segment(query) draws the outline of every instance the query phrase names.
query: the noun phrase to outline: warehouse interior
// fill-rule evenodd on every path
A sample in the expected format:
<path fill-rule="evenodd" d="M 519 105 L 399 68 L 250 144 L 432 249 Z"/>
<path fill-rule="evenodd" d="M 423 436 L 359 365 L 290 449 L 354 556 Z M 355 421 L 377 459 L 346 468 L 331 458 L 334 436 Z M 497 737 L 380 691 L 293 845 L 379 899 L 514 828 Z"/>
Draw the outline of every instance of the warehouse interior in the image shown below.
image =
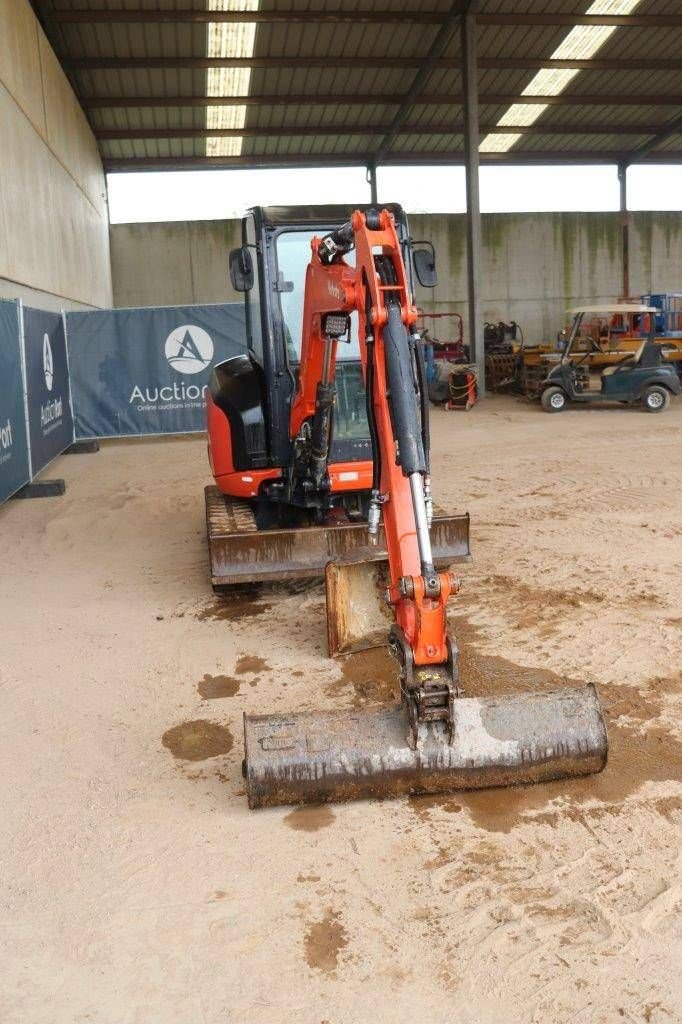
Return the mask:
<path fill-rule="evenodd" d="M 370 1016 L 382 1024 L 647 1022 L 665 1024 L 682 1016 L 679 982 L 680 650 L 682 471 L 682 209 L 630 209 L 630 168 L 682 166 L 682 10 L 671 0 L 0 0 L 0 423 L 0 525 L 5 543 L 0 587 L 5 801 L 0 846 L 7 886 L 2 911 L 0 1014 L 8 1024 L 145 1023 L 357 1024 Z M 334 176 L 360 166 L 365 182 L 355 206 L 367 212 L 404 201 L 382 191 L 381 168 L 464 168 L 466 213 L 408 211 L 410 246 L 433 245 L 438 280 L 420 282 L 408 257 L 418 329 L 449 340 L 430 344 L 430 440 L 434 503 L 467 524 L 467 555 L 457 567 L 461 589 L 447 607 L 464 696 L 486 699 L 596 687 L 608 735 L 608 759 L 601 773 L 498 788 L 249 809 L 255 805 L 244 768 L 243 716 L 345 710 L 357 716 L 403 700 L 386 644 L 331 659 L 324 576 L 265 580 L 254 557 L 239 587 L 216 570 L 208 505 L 221 475 L 206 454 L 205 410 L 213 365 L 252 349 L 253 310 L 267 279 L 266 245 L 241 218 L 110 223 L 107 177 L 141 172 L 299 170 L 330 179 L 326 212 L 268 204 L 263 221 L 275 240 L 287 225 L 338 224 Z M 480 168 L 610 167 L 618 178 L 618 210 L 481 212 Z M 598 400 L 551 407 L 540 399 L 586 309 L 593 319 L 580 386 Z M 639 366 L 648 332 L 670 396 L 647 409 L 644 390 L 603 403 L 605 377 Z M 228 268 L 248 245 L 258 258 L 255 295 Z M 29 468 L 3 487 L 2 471 L 16 455 L 19 419 Z M 272 285 L 282 310 L 303 305 L 302 280 Z M 16 337 L 18 383 L 9 384 L 2 348 Z M 70 389 L 62 410 L 60 357 Z M 43 447 L 32 446 L 35 413 Z"/>

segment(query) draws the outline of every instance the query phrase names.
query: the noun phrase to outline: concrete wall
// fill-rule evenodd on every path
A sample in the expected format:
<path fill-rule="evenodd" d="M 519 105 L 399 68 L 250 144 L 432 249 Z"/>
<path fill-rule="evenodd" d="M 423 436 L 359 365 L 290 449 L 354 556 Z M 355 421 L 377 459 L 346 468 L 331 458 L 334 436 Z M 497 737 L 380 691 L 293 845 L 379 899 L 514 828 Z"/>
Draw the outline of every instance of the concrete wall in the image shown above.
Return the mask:
<path fill-rule="evenodd" d="M 493 321 L 517 319 L 530 343 L 555 336 L 566 320 L 566 308 L 581 302 L 612 301 L 621 295 L 622 275 L 620 214 L 491 214 L 483 216 L 484 267 L 484 319 Z M 112 225 L 111 238 L 115 305 L 128 306 L 235 300 L 227 275 L 227 251 L 240 242 L 238 221 L 202 221 L 155 224 Z M 682 292 L 682 213 L 632 213 L 630 235 L 630 291 L 633 296 L 650 290 Z M 465 227 L 463 215 L 425 215 L 409 217 L 413 238 L 430 238 L 436 247 L 440 285 L 430 293 L 418 288 L 417 301 L 422 307 L 440 311 L 458 311 L 467 316 L 465 269 Z"/>
<path fill-rule="evenodd" d="M 27 0 L 0 0 L 0 297 L 20 297 L 44 308 L 110 306 L 112 299 L 105 179 L 94 136 L 63 72 Z"/>
<path fill-rule="evenodd" d="M 487 321 L 515 320 L 522 325 L 527 340 L 531 343 L 554 337 L 566 319 L 566 309 L 581 303 L 609 302 L 622 296 L 621 222 L 619 213 L 554 213 L 546 214 L 483 214 L 483 317 Z M 682 291 L 682 213 L 643 213 L 630 213 L 630 296 L 636 296 L 651 291 Z M 413 238 L 429 238 L 434 242 L 438 260 L 439 286 L 431 292 L 417 291 L 417 304 L 436 310 L 457 310 L 467 317 L 465 220 L 463 216 L 423 216 L 409 218 Z"/>
<path fill-rule="evenodd" d="M 237 301 L 242 298 L 231 289 L 228 272 L 228 252 L 241 243 L 241 226 L 239 221 L 210 221 L 128 224 L 112 225 L 110 229 L 112 266 L 114 285 L 114 302 L 117 307 L 168 305 Z"/>

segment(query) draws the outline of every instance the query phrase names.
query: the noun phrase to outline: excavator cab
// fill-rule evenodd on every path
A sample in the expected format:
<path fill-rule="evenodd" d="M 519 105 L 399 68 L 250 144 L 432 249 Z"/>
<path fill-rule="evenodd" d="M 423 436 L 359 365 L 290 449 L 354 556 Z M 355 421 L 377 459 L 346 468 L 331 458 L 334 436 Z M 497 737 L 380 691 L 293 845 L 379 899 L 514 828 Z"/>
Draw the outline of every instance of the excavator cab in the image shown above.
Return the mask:
<path fill-rule="evenodd" d="M 233 286 L 244 293 L 249 354 L 262 369 L 266 383 L 267 437 L 270 459 L 278 466 L 286 465 L 292 457 L 292 443 L 289 432 L 289 416 L 298 381 L 301 354 L 306 270 L 310 261 L 312 237 L 326 235 L 347 218 L 347 207 L 257 207 L 248 211 L 242 222 L 242 247 L 232 254 L 230 262 L 251 257 L 252 275 L 249 287 L 238 288 L 240 281 L 231 274 Z M 363 463 L 371 458 L 371 444 L 367 422 L 357 330 L 357 317 L 351 317 L 349 337 L 339 347 L 336 370 L 337 392 L 334 413 L 333 461 Z M 406 217 L 401 208 L 395 205 L 391 207 L 406 247 L 409 243 Z"/>

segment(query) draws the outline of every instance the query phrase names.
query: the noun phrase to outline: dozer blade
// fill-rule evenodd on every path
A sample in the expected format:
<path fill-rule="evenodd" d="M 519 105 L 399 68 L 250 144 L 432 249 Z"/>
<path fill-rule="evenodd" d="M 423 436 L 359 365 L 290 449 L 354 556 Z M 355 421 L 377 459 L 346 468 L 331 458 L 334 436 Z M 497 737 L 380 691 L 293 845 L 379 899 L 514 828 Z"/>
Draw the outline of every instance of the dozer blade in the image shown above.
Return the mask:
<path fill-rule="evenodd" d="M 213 588 L 219 588 L 236 584 L 266 581 L 283 581 L 322 577 L 328 562 L 339 559 L 367 544 L 367 528 L 364 522 L 346 523 L 330 526 L 313 526 L 259 531 L 248 503 L 227 497 L 214 486 L 205 487 L 207 530 Z M 442 566 L 471 560 L 469 544 L 469 515 L 446 515 L 438 512 L 434 517 L 431 533 L 436 565 Z M 379 530 L 378 545 L 367 549 L 364 556 L 378 562 L 387 558 L 383 529 Z"/>
<path fill-rule="evenodd" d="M 307 802 L 340 801 L 363 797 L 387 798 L 404 794 L 477 789 L 531 783 L 601 772 L 607 761 L 607 736 L 598 697 L 594 686 L 555 692 L 481 698 L 458 698 L 455 703 L 455 727 L 451 745 L 442 722 L 420 725 L 419 741 L 414 751 L 408 744 L 409 727 L 404 705 L 355 711 L 306 712 L 289 715 L 244 717 L 246 786 L 250 808 Z"/>

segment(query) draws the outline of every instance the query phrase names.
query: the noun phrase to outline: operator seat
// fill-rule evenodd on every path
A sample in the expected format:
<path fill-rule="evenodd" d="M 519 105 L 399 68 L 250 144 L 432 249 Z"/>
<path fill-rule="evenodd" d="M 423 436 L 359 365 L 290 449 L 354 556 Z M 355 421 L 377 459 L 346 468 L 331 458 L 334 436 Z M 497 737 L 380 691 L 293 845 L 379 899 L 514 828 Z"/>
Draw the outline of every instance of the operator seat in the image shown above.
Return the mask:
<path fill-rule="evenodd" d="M 633 368 L 638 365 L 648 341 L 648 338 L 644 338 L 635 352 L 631 355 L 613 365 L 606 367 L 602 373 L 602 377 L 609 376 L 628 364 Z"/>

